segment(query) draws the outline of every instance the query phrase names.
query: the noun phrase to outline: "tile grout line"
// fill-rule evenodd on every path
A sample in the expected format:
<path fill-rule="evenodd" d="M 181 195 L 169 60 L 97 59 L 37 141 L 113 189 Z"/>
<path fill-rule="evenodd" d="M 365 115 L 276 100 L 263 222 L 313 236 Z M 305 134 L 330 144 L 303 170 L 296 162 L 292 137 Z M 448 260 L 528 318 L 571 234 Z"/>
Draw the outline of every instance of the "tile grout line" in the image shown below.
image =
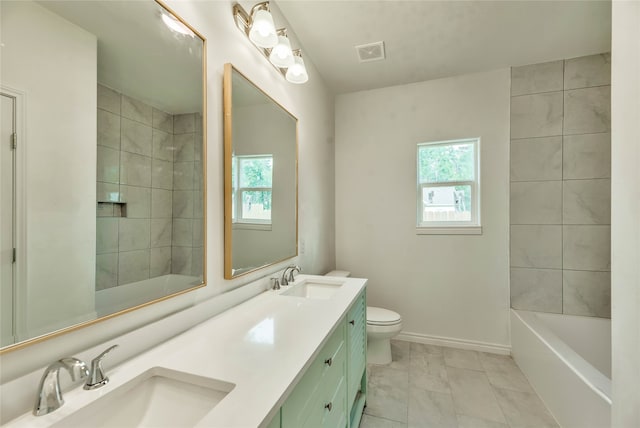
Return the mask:
<path fill-rule="evenodd" d="M 525 137 L 515 138 L 510 138 L 510 142 L 520 142 L 523 140 L 530 140 L 547 139 L 557 137 L 566 137 L 564 136 L 571 137 L 576 136 L 595 135 L 599 135 L 610 134 L 611 130 L 601 132 L 587 132 L 583 133 L 563 134 L 565 133 L 548 135 L 538 136 Z"/>
<path fill-rule="evenodd" d="M 579 90 L 583 90 L 595 88 L 610 87 L 612 83 L 602 84 L 600 85 L 584 86 L 573 88 L 565 88 L 564 83 L 564 74 L 565 70 L 564 61 L 567 60 L 563 60 L 563 76 L 562 89 L 546 91 L 525 93 L 521 94 L 517 94 L 515 95 L 511 94 L 511 98 L 515 98 L 520 97 L 555 93 L 573 91 Z M 537 64 L 530 64 L 533 65 L 539 65 Z"/>
<path fill-rule="evenodd" d="M 510 268 L 517 269 L 540 270 L 560 271 L 577 272 L 590 272 L 605 273 L 609 273 L 612 271 L 608 270 L 597 270 L 575 269 L 565 269 L 559 268 L 537 267 L 515 266 L 510 266 Z"/>
<path fill-rule="evenodd" d="M 564 208 L 564 180 L 565 176 L 564 165 L 564 141 L 565 131 L 564 127 L 565 123 L 565 99 L 567 92 L 565 87 L 566 73 L 566 60 L 563 60 L 563 91 L 562 104 L 563 102 L 562 117 L 563 127 L 562 127 L 561 154 L 561 165 L 563 184 L 561 187 L 561 217 L 562 221 L 561 240 L 561 247 L 562 251 L 561 264 L 562 269 L 561 280 L 561 306 L 561 313 L 564 313 L 564 260 L 565 256 L 564 247 L 564 225 L 565 221 Z"/>
<path fill-rule="evenodd" d="M 536 223 L 517 223 L 513 224 L 513 223 L 509 225 L 512 226 L 566 226 L 589 226 L 600 227 L 611 226 L 611 224 L 609 223 L 594 224 L 594 223 L 589 224 L 583 223 L 570 223 L 566 224 L 552 223 L 542 223 L 544 224 Z"/>
<path fill-rule="evenodd" d="M 582 181 L 605 180 L 611 180 L 611 177 L 594 177 L 592 178 L 566 178 L 551 180 L 510 180 L 510 184 L 519 183 L 541 183 L 554 182 L 577 181 Z"/>

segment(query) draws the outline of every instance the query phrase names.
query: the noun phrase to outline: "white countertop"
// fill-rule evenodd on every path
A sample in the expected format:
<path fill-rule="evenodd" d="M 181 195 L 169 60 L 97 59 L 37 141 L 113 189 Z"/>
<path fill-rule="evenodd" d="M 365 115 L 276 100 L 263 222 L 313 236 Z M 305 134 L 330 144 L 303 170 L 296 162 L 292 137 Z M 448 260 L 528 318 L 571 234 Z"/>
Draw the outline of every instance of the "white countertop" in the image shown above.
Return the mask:
<path fill-rule="evenodd" d="M 277 291 L 267 291 L 196 326 L 182 334 L 114 368 L 105 361 L 105 371 L 111 380 L 106 386 L 92 391 L 86 391 L 80 386 L 64 394 L 65 404 L 57 410 L 45 416 L 36 417 L 28 413 L 8 423 L 9 427 L 48 427 L 154 367 L 160 367 L 236 384 L 233 390 L 201 420 L 198 426 L 233 428 L 246 428 L 266 426 L 275 414 L 337 324 L 366 284 L 367 279 L 299 275 L 294 284 Z M 326 300 L 278 295 L 305 280 L 344 281 L 333 296 Z M 117 338 L 106 345 L 117 343 Z"/>

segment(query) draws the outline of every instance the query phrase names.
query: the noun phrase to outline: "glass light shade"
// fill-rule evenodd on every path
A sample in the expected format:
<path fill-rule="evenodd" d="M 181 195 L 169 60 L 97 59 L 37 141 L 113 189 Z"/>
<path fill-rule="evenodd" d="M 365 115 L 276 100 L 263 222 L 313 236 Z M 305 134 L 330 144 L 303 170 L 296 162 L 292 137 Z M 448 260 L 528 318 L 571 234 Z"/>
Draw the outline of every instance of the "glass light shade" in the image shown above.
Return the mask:
<path fill-rule="evenodd" d="M 294 64 L 287 69 L 286 76 L 287 81 L 293 83 L 300 84 L 304 83 L 308 81 L 308 74 L 305 67 L 302 57 L 298 56 L 294 56 Z"/>
<path fill-rule="evenodd" d="M 294 65 L 294 59 L 290 43 L 287 37 L 279 34 L 278 39 L 278 43 L 272 50 L 269 57 L 270 62 L 274 65 L 281 68 L 287 68 Z"/>
<path fill-rule="evenodd" d="M 249 35 L 250 40 L 256 45 L 263 48 L 272 48 L 278 44 L 278 38 L 272 16 L 269 11 L 261 9 L 257 11 L 253 17 L 253 19 Z"/>

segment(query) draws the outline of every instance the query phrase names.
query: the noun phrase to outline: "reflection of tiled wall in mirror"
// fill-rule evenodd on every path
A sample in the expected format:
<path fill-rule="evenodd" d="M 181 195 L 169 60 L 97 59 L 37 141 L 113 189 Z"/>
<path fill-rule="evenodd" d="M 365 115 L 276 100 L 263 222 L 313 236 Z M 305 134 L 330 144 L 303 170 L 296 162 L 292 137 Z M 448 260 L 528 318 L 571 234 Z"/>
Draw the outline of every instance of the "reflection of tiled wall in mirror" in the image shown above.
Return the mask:
<path fill-rule="evenodd" d="M 96 290 L 104 289 L 169 274 L 201 276 L 203 246 L 202 229 L 202 116 L 198 113 L 171 115 L 99 84 L 98 89 L 97 239 Z"/>
<path fill-rule="evenodd" d="M 173 228 L 171 273 L 198 276 L 202 274 L 203 262 L 203 211 L 202 142 L 202 116 L 197 113 L 174 115 L 174 167 L 173 180 Z"/>

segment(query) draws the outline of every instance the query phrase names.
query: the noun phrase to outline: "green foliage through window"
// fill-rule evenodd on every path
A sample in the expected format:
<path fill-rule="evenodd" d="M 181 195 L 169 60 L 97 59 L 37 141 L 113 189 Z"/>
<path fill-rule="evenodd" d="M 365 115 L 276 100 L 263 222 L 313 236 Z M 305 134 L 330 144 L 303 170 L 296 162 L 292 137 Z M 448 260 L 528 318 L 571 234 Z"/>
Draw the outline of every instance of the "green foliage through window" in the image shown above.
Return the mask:
<path fill-rule="evenodd" d="M 247 222 L 257 221 L 262 223 L 271 221 L 272 193 L 273 167 L 273 155 L 261 155 L 259 156 L 234 156 L 232 162 L 233 215 L 235 221 L 240 220 Z"/>
<path fill-rule="evenodd" d="M 272 155 L 267 157 L 255 157 L 239 158 L 240 165 L 240 187 L 246 188 L 267 187 L 272 187 L 273 163 Z"/>
<path fill-rule="evenodd" d="M 436 183 L 458 181 L 469 181 L 474 180 L 475 175 L 474 168 L 474 146 L 470 143 L 461 143 L 463 144 L 429 145 L 421 145 L 419 148 L 419 183 Z"/>

